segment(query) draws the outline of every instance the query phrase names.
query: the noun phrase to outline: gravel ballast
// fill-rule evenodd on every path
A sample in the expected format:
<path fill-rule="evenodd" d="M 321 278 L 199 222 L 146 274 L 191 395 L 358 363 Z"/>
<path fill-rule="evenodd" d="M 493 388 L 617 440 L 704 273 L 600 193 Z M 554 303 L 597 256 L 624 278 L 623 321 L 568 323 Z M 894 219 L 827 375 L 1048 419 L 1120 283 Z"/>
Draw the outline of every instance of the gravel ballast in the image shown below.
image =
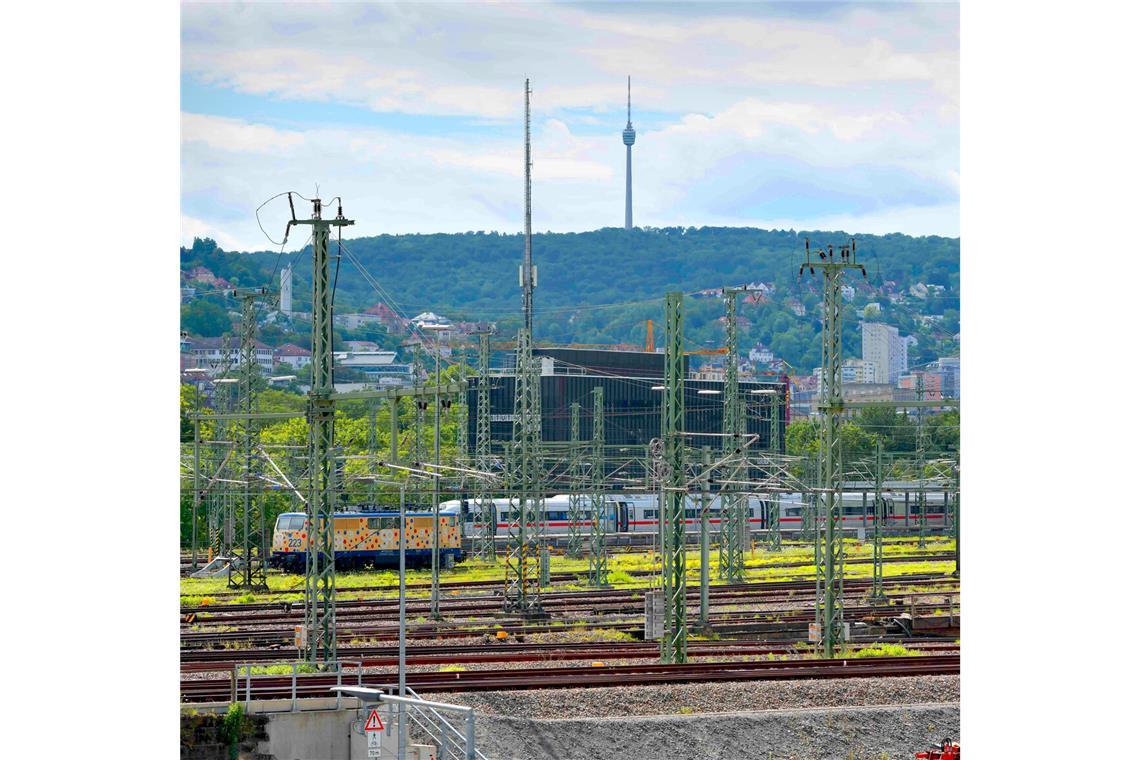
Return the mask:
<path fill-rule="evenodd" d="M 929 705 L 873 706 L 598 719 L 536 720 L 503 717 L 487 718 L 476 722 L 479 749 L 491 760 L 523 760 L 670 757 L 691 760 L 739 760 L 743 758 L 775 760 L 902 760 L 947 736 L 957 738 L 960 716 L 957 704 L 935 704 Z"/>
<path fill-rule="evenodd" d="M 785 709 L 866 705 L 922 704 L 940 702 L 957 703 L 959 699 L 959 675 L 935 676 L 799 680 L 785 681 L 750 681 L 569 689 L 547 689 L 489 692 L 421 694 L 422 698 L 474 707 L 479 717 L 494 716 L 536 719 L 595 718 Z"/>
<path fill-rule="evenodd" d="M 906 758 L 947 736 L 957 739 L 959 732 L 959 676 L 924 676 L 911 677 L 686 684 L 651 686 L 421 694 L 422 698 L 474 706 L 479 749 L 491 760 L 562 758 L 653 757 L 728 759 L 839 758 L 846 760 Z"/>

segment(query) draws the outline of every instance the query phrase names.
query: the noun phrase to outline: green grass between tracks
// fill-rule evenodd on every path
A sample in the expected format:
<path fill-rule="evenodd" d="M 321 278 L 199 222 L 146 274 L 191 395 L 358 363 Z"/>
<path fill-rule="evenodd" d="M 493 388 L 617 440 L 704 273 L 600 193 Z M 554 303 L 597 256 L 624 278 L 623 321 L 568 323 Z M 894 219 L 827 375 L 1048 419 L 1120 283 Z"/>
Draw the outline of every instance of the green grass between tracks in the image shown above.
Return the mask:
<path fill-rule="evenodd" d="M 288 593 L 260 594 L 255 593 L 235 594 L 229 589 L 225 578 L 209 579 L 181 578 L 182 605 L 203 609 L 234 603 L 267 602 L 298 602 L 303 600 L 303 575 L 271 571 L 266 578 L 271 591 Z M 781 552 L 769 552 L 759 543 L 745 554 L 746 580 L 771 582 L 805 580 L 814 577 L 813 547 L 788 541 Z M 337 572 L 338 600 L 394 598 L 398 595 L 398 573 L 391 570 Z M 660 567 L 660 556 L 651 552 L 612 554 L 608 561 L 610 585 L 616 588 L 639 588 L 649 586 L 653 578 L 644 575 L 636 576 L 634 572 L 657 571 Z M 502 581 L 505 574 L 504 559 L 493 563 L 469 560 L 450 570 L 441 571 L 441 578 L 445 584 L 452 581 Z M 945 555 L 954 551 L 954 541 L 938 537 L 929 539 L 925 549 L 917 549 L 917 539 L 893 539 L 884 543 L 884 556 L 888 558 L 906 555 Z M 554 590 L 587 590 L 588 560 L 551 556 L 551 573 L 556 575 L 569 573 L 578 576 L 572 581 L 555 584 Z M 884 577 L 921 573 L 947 574 L 953 571 L 953 561 L 916 560 L 884 563 Z M 873 547 L 867 542 L 847 540 L 845 546 L 847 559 L 871 559 Z M 700 552 L 691 548 L 686 554 L 686 571 L 690 583 L 700 582 Z M 872 563 L 849 563 L 845 566 L 845 578 L 871 578 Z M 408 570 L 409 583 L 431 584 L 431 570 Z M 714 545 L 710 550 L 711 577 L 713 586 L 721 584 L 717 577 L 718 553 Z M 408 590 L 408 599 L 424 599 L 431 595 L 426 588 Z M 444 596 L 470 593 L 463 588 L 445 589 Z M 383 587 L 378 591 L 360 591 L 366 587 Z M 791 563 L 807 563 L 797 567 L 780 567 Z"/>

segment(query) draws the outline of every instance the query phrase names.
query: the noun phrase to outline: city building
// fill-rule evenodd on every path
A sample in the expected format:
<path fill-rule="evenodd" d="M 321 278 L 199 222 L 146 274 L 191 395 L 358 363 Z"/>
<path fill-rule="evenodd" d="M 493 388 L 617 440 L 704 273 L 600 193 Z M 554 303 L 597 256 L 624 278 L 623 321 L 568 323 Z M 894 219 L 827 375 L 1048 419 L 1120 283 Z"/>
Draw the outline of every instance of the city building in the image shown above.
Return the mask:
<path fill-rule="evenodd" d="M 903 391 L 911 391 L 910 398 L 917 399 L 918 379 L 922 378 L 923 388 L 922 398 L 917 400 L 937 400 L 943 398 L 942 373 L 935 371 L 916 371 L 904 375 L 899 379 L 898 388 Z"/>
<path fill-rule="evenodd" d="M 236 371 L 240 366 L 241 357 L 240 342 L 235 336 L 228 339 L 189 337 L 183 341 L 184 351 L 188 355 L 190 366 L 194 368 L 205 368 L 212 376 L 228 370 Z M 272 348 L 256 340 L 254 346 L 255 360 L 263 374 L 271 374 L 274 364 L 274 352 Z"/>
<path fill-rule="evenodd" d="M 750 349 L 748 356 L 749 360 L 755 365 L 768 365 L 776 359 L 772 350 L 761 343 L 757 343 L 754 347 Z"/>
<path fill-rule="evenodd" d="M 378 386 L 401 386 L 413 383 L 413 370 L 411 364 L 396 363 L 396 351 L 342 351 L 334 353 L 335 367 L 359 371 L 365 374 L 370 382 Z"/>
<path fill-rule="evenodd" d="M 349 329 L 358 329 L 364 326 L 381 324 L 381 319 L 377 316 L 365 313 L 351 313 L 349 314 L 334 314 L 333 321 L 335 325 Z"/>
<path fill-rule="evenodd" d="M 873 382 L 881 384 L 897 384 L 900 377 L 907 369 L 908 344 L 906 338 L 900 336 L 897 328 L 883 323 L 865 322 L 861 324 L 862 334 L 862 359 L 874 365 Z"/>
<path fill-rule="evenodd" d="M 941 376 L 941 387 L 944 398 L 960 398 L 961 368 L 961 357 L 940 357 L 936 363 L 936 370 Z"/>
<path fill-rule="evenodd" d="M 601 386 L 606 417 L 605 438 L 607 447 L 628 447 L 628 457 L 634 461 L 622 474 L 636 481 L 631 487 L 644 488 L 643 462 L 649 442 L 661 436 L 661 405 L 665 354 L 650 352 L 535 348 L 535 356 L 541 359 L 540 389 L 543 442 L 567 442 L 570 434 L 570 405 L 580 403 L 580 438 L 587 442 L 592 435 L 593 389 Z M 718 451 L 723 445 L 723 382 L 688 378 L 684 381 L 686 446 L 709 446 Z M 783 431 L 787 415 L 770 399 L 786 397 L 787 386 L 775 378 L 764 382 L 740 380 L 740 392 L 745 404 L 746 434 L 759 436 L 754 448 L 768 448 L 772 414 Z M 501 454 L 511 439 L 514 416 L 515 377 L 511 368 L 492 372 L 490 384 L 491 451 Z M 468 450 L 475 449 L 478 383 L 471 381 L 468 390 Z M 617 457 L 620 453 L 610 450 L 606 456 Z M 776 394 L 758 392 L 776 390 Z"/>
<path fill-rule="evenodd" d="M 860 359 L 846 359 L 841 366 L 841 377 L 843 385 L 872 384 L 876 383 L 877 365 L 871 361 Z M 813 375 L 816 379 L 817 385 L 820 381 L 823 371 L 819 366 L 813 370 Z"/>
<path fill-rule="evenodd" d="M 312 356 L 310 351 L 294 344 L 285 344 L 274 350 L 274 360 L 275 364 L 283 364 L 288 366 L 295 370 L 300 369 L 310 364 Z"/>
<path fill-rule="evenodd" d="M 385 326 L 390 333 L 401 333 L 406 332 L 410 321 L 402 317 L 384 303 L 378 303 L 365 310 L 364 314 L 378 317 L 381 324 Z"/>
<path fill-rule="evenodd" d="M 453 326 L 450 320 L 446 318 L 429 311 L 430 312 L 424 312 L 412 318 L 411 321 L 416 327 L 422 330 L 428 330 L 440 333 L 446 332 L 452 330 Z"/>

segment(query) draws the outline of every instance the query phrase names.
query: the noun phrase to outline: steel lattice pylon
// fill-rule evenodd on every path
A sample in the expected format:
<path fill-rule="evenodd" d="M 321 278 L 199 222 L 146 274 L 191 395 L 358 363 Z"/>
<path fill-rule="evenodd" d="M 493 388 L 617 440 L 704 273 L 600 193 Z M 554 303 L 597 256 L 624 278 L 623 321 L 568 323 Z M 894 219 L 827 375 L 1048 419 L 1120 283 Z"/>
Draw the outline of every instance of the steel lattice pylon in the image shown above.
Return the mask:
<path fill-rule="evenodd" d="M 465 427 L 461 427 L 468 420 L 467 397 L 467 388 L 469 373 L 467 361 L 467 352 L 465 348 L 460 348 L 459 353 L 460 373 L 461 381 L 464 385 L 464 390 L 458 395 L 453 414 L 456 424 L 456 443 L 458 460 L 463 462 L 468 460 L 468 442 Z"/>
<path fill-rule="evenodd" d="M 537 389 L 539 379 L 531 349 L 528 330 L 521 328 L 516 355 L 515 421 L 511 445 L 509 472 L 513 505 L 507 523 L 507 547 L 504 610 L 525 615 L 540 612 L 538 553 L 534 536 L 537 519 L 537 459 L 540 429 L 539 404 Z"/>
<path fill-rule="evenodd" d="M 568 518 L 566 556 L 579 559 L 582 554 L 582 541 L 580 529 L 583 496 L 582 491 L 583 482 L 582 471 L 583 464 L 580 440 L 580 403 L 572 402 L 570 409 L 570 437 L 568 474 L 570 479 L 569 509 Z"/>
<path fill-rule="evenodd" d="M 591 481 L 590 490 L 591 512 L 591 546 L 589 564 L 589 584 L 594 587 L 603 587 L 608 585 L 608 570 L 606 538 L 605 505 L 604 495 L 605 491 L 604 454 L 605 426 L 603 396 L 604 390 L 601 386 L 592 389 L 593 400 L 591 462 L 590 467 Z"/>
<path fill-rule="evenodd" d="M 855 243 L 840 248 L 838 261 L 830 245 L 826 253 L 822 250 L 815 252 L 819 260 L 814 261 L 809 242 L 805 240 L 806 258 L 800 269 L 801 276 L 805 267 L 822 269 L 824 280 L 822 351 L 822 378 L 819 407 L 822 416 L 820 493 L 823 499 L 824 522 L 817 560 L 817 577 L 821 592 L 817 594 L 816 609 L 824 651 L 826 657 L 833 657 L 844 639 L 842 594 L 843 590 L 842 496 L 843 490 L 841 424 L 843 410 L 842 387 L 842 299 L 841 292 L 844 270 L 862 268 L 855 260 Z"/>
<path fill-rule="evenodd" d="M 224 550 L 224 535 L 225 519 L 224 500 L 218 491 L 207 486 L 208 501 L 207 512 L 207 528 L 211 559 L 222 554 Z M 215 474 L 222 468 L 222 454 L 219 450 L 211 448 L 210 471 Z M 214 427 L 215 437 L 221 438 L 221 424 L 215 420 Z"/>
<path fill-rule="evenodd" d="M 775 552 L 782 550 L 782 537 L 780 529 L 779 494 L 769 494 L 767 517 L 769 527 L 768 536 L 768 550 Z M 779 455 L 782 450 L 781 432 L 782 412 L 784 405 L 782 396 L 778 394 L 773 397 L 773 404 L 771 418 L 771 432 L 769 437 L 770 449 L 774 454 Z M 781 418 L 777 419 L 777 411 L 781 411 Z"/>
<path fill-rule="evenodd" d="M 883 588 L 883 528 L 886 517 L 885 500 L 882 494 L 883 484 L 882 461 L 882 440 L 877 439 L 876 454 L 874 477 L 874 485 L 875 491 L 873 509 L 873 568 L 872 587 L 868 597 L 873 601 L 879 602 L 887 600 Z"/>
<path fill-rule="evenodd" d="M 483 472 L 490 472 L 492 467 L 490 451 L 491 438 L 490 415 L 490 352 L 489 333 L 483 332 L 478 334 L 479 342 L 475 453 L 477 469 Z M 476 483 L 476 500 L 482 525 L 475 535 L 475 555 L 484 560 L 493 561 L 495 556 L 496 515 L 490 487 L 485 478 L 477 478 Z"/>
<path fill-rule="evenodd" d="M 321 199 L 314 199 L 312 219 L 294 220 L 291 224 L 310 224 L 313 229 L 313 297 L 311 385 L 307 413 L 309 425 L 309 498 L 306 506 L 308 535 L 305 584 L 305 638 L 306 660 L 323 668 L 334 665 L 337 659 L 336 638 L 336 596 L 334 526 L 333 516 L 335 509 L 334 401 L 332 340 L 333 312 L 329 273 L 329 236 L 331 226 L 342 227 L 354 223 L 343 217 L 339 207 L 336 219 L 321 219 Z"/>
<path fill-rule="evenodd" d="M 685 536 L 685 509 L 686 483 L 684 435 L 684 369 L 682 292 L 671 292 L 666 294 L 666 347 L 662 431 L 664 448 L 662 573 L 664 597 L 664 631 L 661 641 L 661 658 L 663 662 L 684 663 L 687 659 Z"/>
<path fill-rule="evenodd" d="M 953 507 L 953 525 L 955 544 L 955 565 L 953 573 L 953 577 L 960 577 L 960 501 L 961 497 L 960 470 L 960 464 L 957 460 L 953 466 L 954 484 L 953 497 L 952 501 Z"/>
<path fill-rule="evenodd" d="M 367 412 L 368 430 L 367 434 L 368 472 L 376 472 L 379 466 L 377 427 L 377 420 L 378 410 L 375 402 L 371 401 L 367 405 Z M 378 504 L 378 485 L 375 479 L 369 484 L 368 497 L 370 504 L 374 505 Z"/>
<path fill-rule="evenodd" d="M 253 417 L 255 405 L 256 379 L 260 371 L 255 356 L 256 312 L 256 299 L 267 293 L 263 288 L 250 291 L 234 291 L 232 295 L 241 301 L 241 322 L 239 378 L 239 411 L 244 415 L 237 426 L 240 444 L 243 487 L 235 508 L 235 525 L 239 531 L 233 551 L 238 565 L 236 573 L 232 563 L 228 576 L 228 587 L 251 590 L 264 590 L 268 588 L 265 577 L 265 530 L 259 500 L 254 497 L 254 484 L 258 477 L 257 459 L 254 455 L 258 440 L 258 431 Z"/>
<path fill-rule="evenodd" d="M 519 508 L 512 510 L 508 521 L 508 544 L 504 593 L 504 611 L 526 616 L 542 614 L 539 579 L 538 555 L 534 537 L 539 511 L 539 448 L 541 440 L 541 417 L 538 367 L 532 351 L 533 293 L 536 278 L 532 257 L 531 211 L 530 87 L 528 79 L 525 84 L 524 153 L 524 259 L 519 278 L 522 291 L 523 324 L 518 333 L 515 375 L 515 415 L 508 468 L 511 488 Z"/>
<path fill-rule="evenodd" d="M 744 408 L 740 398 L 738 372 L 739 365 L 738 350 L 737 297 L 743 288 L 727 288 L 723 290 L 726 311 L 725 320 L 726 342 L 723 429 L 724 455 L 733 457 L 728 461 L 728 473 L 721 491 L 721 513 L 719 547 L 719 577 L 729 583 L 742 583 L 744 572 L 744 545 L 747 539 L 746 500 L 739 492 L 743 473 L 740 463 L 743 456 Z"/>
<path fill-rule="evenodd" d="M 919 518 L 918 523 L 919 533 L 918 548 L 925 548 L 927 544 L 927 535 L 928 529 L 925 481 L 926 459 L 926 445 L 925 414 L 923 408 L 917 408 L 915 412 L 918 418 L 916 437 L 916 453 L 918 472 L 918 490 L 917 497 Z M 924 376 L 918 373 L 915 379 L 916 400 L 925 402 Z"/>

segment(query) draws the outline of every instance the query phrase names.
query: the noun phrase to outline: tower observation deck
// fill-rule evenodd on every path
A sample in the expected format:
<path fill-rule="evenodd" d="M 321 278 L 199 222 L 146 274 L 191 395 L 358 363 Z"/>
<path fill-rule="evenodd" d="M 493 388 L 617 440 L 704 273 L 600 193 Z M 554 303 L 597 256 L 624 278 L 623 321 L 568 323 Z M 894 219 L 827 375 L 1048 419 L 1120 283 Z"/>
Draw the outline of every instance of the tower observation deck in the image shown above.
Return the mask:
<path fill-rule="evenodd" d="M 625 208 L 625 226 L 627 230 L 632 229 L 632 147 L 635 141 L 636 134 L 631 121 L 631 100 L 630 96 L 631 80 L 627 76 L 627 124 L 622 133 L 623 142 L 626 147 L 626 185 Z"/>

